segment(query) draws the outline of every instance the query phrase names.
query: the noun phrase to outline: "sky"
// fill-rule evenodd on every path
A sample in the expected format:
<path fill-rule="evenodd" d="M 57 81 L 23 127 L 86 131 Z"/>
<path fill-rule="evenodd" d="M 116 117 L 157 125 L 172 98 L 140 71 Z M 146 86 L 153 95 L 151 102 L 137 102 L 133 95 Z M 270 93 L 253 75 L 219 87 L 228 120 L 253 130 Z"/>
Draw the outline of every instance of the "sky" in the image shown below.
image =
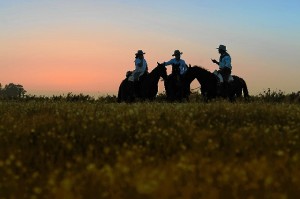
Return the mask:
<path fill-rule="evenodd" d="M 119 85 L 124 78 L 127 71 L 134 69 L 135 52 L 140 49 L 146 52 L 145 56 L 150 72 L 160 62 L 169 61 L 172 57 L 174 50 L 178 49 L 183 52 L 182 57 L 188 64 L 201 66 L 213 72 L 218 67 L 211 62 L 211 58 L 218 59 L 219 55 L 216 48 L 221 44 L 226 45 L 229 53 L 232 58 L 232 74 L 242 77 L 246 82 L 251 95 L 257 95 L 268 89 L 288 93 L 300 91 L 300 0 L 254 0 L 250 1 L 242 0 L 171 0 L 49 0 L 0 0 L 0 82 L 3 86 L 9 83 L 22 84 L 29 94 L 40 95 L 53 95 L 71 92 L 98 95 L 117 94 Z M 200 84 L 194 80 L 191 87 L 196 89 Z M 163 82 L 159 82 L 160 93 L 164 91 Z M 169 67 L 168 73 L 172 72 Z"/>

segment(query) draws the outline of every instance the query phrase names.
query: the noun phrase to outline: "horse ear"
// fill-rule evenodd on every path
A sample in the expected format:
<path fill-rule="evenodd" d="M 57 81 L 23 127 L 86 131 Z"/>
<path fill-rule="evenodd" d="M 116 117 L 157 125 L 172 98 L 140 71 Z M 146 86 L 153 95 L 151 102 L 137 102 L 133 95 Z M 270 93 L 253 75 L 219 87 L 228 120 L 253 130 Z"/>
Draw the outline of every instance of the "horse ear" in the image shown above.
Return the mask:
<path fill-rule="evenodd" d="M 189 68 L 191 68 L 191 64 L 189 64 Z"/>
<path fill-rule="evenodd" d="M 159 65 L 159 62 L 156 63 Z"/>

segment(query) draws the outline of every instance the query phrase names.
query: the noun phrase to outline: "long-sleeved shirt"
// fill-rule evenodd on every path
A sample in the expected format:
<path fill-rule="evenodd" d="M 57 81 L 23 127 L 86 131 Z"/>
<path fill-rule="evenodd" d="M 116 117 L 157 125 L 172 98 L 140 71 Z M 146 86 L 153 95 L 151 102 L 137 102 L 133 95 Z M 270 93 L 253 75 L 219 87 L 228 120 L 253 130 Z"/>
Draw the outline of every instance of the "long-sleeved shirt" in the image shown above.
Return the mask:
<path fill-rule="evenodd" d="M 180 73 L 181 75 L 185 73 L 187 69 L 187 66 L 184 60 L 181 59 L 177 60 L 175 59 L 177 58 L 174 58 L 170 60 L 171 61 L 165 62 L 165 64 L 166 66 L 174 64 L 181 64 L 179 65 L 180 71 Z"/>
<path fill-rule="evenodd" d="M 135 72 L 144 73 L 147 69 L 147 63 L 145 59 L 142 59 L 142 60 L 138 58 L 135 60 Z"/>
<path fill-rule="evenodd" d="M 232 69 L 231 62 L 231 58 L 229 54 L 228 53 L 224 53 L 226 54 L 221 55 L 219 61 L 219 68 L 221 69 L 225 67 L 227 67 L 231 69 Z"/>

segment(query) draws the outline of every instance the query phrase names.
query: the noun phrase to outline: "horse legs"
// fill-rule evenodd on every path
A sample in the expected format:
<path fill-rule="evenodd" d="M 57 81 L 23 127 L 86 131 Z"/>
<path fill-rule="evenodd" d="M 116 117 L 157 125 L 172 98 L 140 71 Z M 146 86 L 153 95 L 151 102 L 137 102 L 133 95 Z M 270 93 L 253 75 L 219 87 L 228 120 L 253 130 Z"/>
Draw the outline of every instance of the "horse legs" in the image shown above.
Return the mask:
<path fill-rule="evenodd" d="M 227 83 L 227 95 L 230 101 L 230 102 L 234 102 L 235 100 L 235 85 L 232 83 Z"/>
<path fill-rule="evenodd" d="M 126 91 L 127 90 L 126 100 L 124 101 L 129 102 L 133 102 L 134 100 L 134 82 L 130 81 L 128 81 L 127 87 Z"/>
<path fill-rule="evenodd" d="M 175 94 L 174 89 L 173 82 L 171 78 L 169 78 L 165 83 L 165 88 L 168 102 L 169 101 L 173 101 L 175 97 L 174 98 Z"/>
<path fill-rule="evenodd" d="M 121 83 L 119 87 L 118 94 L 118 98 L 117 102 L 121 103 L 122 102 L 123 102 L 127 100 L 128 90 L 127 92 L 128 88 L 127 90 L 128 84 L 128 80 L 126 79 L 124 79 Z"/>

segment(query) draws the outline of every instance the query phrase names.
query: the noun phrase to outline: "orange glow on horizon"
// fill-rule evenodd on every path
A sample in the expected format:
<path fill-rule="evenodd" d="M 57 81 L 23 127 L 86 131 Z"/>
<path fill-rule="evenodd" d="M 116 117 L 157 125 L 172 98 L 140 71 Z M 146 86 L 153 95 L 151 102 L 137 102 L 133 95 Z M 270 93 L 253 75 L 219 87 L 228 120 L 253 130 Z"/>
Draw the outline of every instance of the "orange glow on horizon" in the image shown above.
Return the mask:
<path fill-rule="evenodd" d="M 143 35 L 136 37 L 133 30 L 128 30 L 121 33 L 119 28 L 111 27 L 107 27 L 106 32 L 98 30 L 92 33 L 84 30 L 80 30 L 70 27 L 67 29 L 63 27 L 57 27 L 52 31 L 43 32 L 43 30 L 28 31 L 20 35 L 11 35 L 10 38 L 5 40 L 0 38 L 1 45 L 5 47 L 0 48 L 0 65 L 3 72 L 1 78 L 1 84 L 15 83 L 22 84 L 27 91 L 31 93 L 45 91 L 78 92 L 88 92 L 117 94 L 120 82 L 125 78 L 126 71 L 134 69 L 134 54 L 139 48 L 146 52 L 145 57 L 148 63 L 150 72 L 156 65 L 156 62 L 160 62 L 167 61 L 172 58 L 172 54 L 175 49 L 180 49 L 183 53 L 182 57 L 188 64 L 195 65 L 199 65 L 211 71 L 217 69 L 217 66 L 211 63 L 210 58 L 218 58 L 218 54 L 214 47 L 196 44 L 187 42 L 177 45 L 177 38 L 168 37 L 167 35 L 155 34 L 147 32 Z M 256 94 L 274 85 L 279 85 L 277 75 L 269 72 L 270 66 L 277 66 L 276 60 L 265 64 L 261 58 L 251 59 L 241 52 L 232 48 L 230 52 L 233 58 L 233 74 L 243 77 L 249 85 L 250 94 L 254 90 Z M 290 85 L 297 85 L 296 73 L 292 73 L 294 77 L 289 79 Z M 265 81 L 264 74 L 270 74 L 266 83 L 260 83 Z M 289 87 L 285 88 L 288 92 L 298 88 Z M 199 87 L 198 83 L 194 82 L 192 88 Z M 162 92 L 164 88 L 162 83 L 160 83 L 160 91 Z M 259 62 L 260 67 L 255 67 Z M 168 73 L 172 70 L 169 66 Z"/>

